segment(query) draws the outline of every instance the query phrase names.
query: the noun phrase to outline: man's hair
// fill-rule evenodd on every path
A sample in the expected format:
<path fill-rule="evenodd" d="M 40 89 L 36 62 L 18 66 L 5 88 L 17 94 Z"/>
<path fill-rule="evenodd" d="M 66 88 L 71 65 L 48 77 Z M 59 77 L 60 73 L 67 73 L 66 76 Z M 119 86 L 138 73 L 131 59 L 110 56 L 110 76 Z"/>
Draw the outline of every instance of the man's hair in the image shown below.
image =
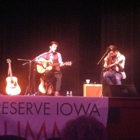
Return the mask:
<path fill-rule="evenodd" d="M 108 48 L 109 51 L 117 51 L 118 50 L 116 46 L 114 45 L 110 45 Z"/>
<path fill-rule="evenodd" d="M 55 41 L 51 41 L 50 44 L 51 47 L 54 43 L 55 44 L 58 46 L 58 43 Z"/>
<path fill-rule="evenodd" d="M 62 130 L 62 135 L 61 139 L 64 140 L 107 140 L 107 133 L 104 125 L 100 122 L 94 117 L 89 115 L 82 115 L 75 119 L 72 119 L 67 122 Z"/>

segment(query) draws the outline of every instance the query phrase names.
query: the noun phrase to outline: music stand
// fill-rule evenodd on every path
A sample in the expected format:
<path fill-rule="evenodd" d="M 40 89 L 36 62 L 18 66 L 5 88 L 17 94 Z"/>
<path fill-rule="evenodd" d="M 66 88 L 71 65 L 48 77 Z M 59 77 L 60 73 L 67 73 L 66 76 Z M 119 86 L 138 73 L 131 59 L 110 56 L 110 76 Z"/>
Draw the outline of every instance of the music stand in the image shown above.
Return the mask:
<path fill-rule="evenodd" d="M 29 68 L 28 79 L 28 85 L 25 92 L 25 95 L 29 95 L 28 96 L 32 94 L 31 80 L 31 70 L 32 62 L 34 62 L 34 58 L 33 60 L 23 59 L 16 59 L 22 61 L 28 61 L 22 64 L 23 65 L 29 64 Z M 33 74 L 33 80 L 35 75 L 36 74 Z"/>

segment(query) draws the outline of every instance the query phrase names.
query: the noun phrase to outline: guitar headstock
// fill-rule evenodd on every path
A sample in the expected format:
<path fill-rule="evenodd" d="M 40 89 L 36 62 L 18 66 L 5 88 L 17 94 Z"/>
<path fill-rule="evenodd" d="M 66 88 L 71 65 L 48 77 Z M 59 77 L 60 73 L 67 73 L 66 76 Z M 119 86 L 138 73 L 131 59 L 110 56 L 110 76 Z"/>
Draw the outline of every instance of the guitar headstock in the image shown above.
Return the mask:
<path fill-rule="evenodd" d="M 64 63 L 64 65 L 69 66 L 73 65 L 72 64 L 72 62 L 70 61 L 68 61 Z"/>
<path fill-rule="evenodd" d="M 11 61 L 8 57 L 7 62 L 7 63 L 11 63 Z"/>

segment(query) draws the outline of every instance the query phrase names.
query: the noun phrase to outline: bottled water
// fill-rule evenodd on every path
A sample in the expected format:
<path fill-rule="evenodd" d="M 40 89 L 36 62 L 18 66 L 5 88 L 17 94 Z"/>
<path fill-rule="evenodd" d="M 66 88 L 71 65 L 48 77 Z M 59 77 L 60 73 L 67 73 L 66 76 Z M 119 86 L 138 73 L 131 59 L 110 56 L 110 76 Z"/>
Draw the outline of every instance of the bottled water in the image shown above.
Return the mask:
<path fill-rule="evenodd" d="M 66 93 L 66 96 L 70 96 L 70 94 L 68 90 Z"/>
<path fill-rule="evenodd" d="M 70 90 L 69 96 L 73 96 L 72 90 L 71 92 Z"/>

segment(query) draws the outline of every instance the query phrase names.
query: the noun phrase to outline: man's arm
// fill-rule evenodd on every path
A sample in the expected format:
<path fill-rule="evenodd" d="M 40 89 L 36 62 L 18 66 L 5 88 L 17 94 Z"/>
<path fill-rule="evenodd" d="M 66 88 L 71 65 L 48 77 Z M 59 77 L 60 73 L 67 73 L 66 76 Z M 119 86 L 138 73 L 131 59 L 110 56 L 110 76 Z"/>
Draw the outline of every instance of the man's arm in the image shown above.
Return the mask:
<path fill-rule="evenodd" d="M 64 66 L 63 65 L 62 57 L 60 53 L 58 53 L 58 64 L 59 62 L 60 66 Z"/>
<path fill-rule="evenodd" d="M 104 62 L 103 67 L 106 68 L 107 68 L 108 64 L 107 62 L 108 58 L 108 57 L 107 55 L 104 59 Z"/>
<path fill-rule="evenodd" d="M 120 71 L 123 71 L 125 66 L 125 57 L 123 55 L 120 57 L 120 61 L 117 65 Z"/>
<path fill-rule="evenodd" d="M 44 53 L 43 53 L 36 57 L 35 60 L 37 60 L 41 58 L 46 58 L 46 56 L 47 52 L 46 52 Z"/>

